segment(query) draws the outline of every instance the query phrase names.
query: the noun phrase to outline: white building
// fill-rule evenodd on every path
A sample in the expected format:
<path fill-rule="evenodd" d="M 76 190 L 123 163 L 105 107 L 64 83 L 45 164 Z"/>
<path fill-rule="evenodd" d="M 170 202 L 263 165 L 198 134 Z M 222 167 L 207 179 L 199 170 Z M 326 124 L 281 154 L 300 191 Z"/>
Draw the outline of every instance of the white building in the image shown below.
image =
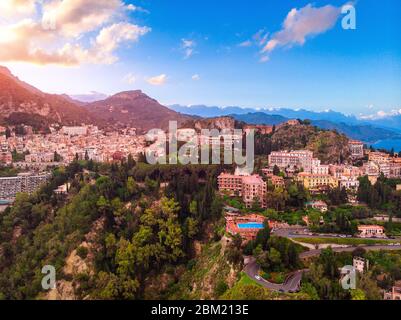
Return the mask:
<path fill-rule="evenodd" d="M 63 126 L 62 128 L 62 132 L 63 134 L 72 136 L 77 135 L 87 135 L 88 131 L 88 128 L 85 126 Z"/>
<path fill-rule="evenodd" d="M 354 257 L 353 260 L 353 267 L 360 273 L 364 273 L 364 271 L 369 269 L 369 260 L 365 259 L 361 257 Z"/>

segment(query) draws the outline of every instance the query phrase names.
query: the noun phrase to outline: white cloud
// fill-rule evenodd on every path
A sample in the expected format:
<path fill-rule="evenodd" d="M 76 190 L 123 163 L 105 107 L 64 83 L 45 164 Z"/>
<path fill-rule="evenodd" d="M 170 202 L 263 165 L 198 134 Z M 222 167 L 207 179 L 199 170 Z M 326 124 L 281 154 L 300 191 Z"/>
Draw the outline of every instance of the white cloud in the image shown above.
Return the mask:
<path fill-rule="evenodd" d="M 386 111 L 380 110 L 373 114 L 363 115 L 365 114 L 360 114 L 360 118 L 366 120 L 374 120 L 381 119 L 394 116 L 401 115 L 401 109 L 392 109 L 394 110 Z"/>
<path fill-rule="evenodd" d="M 33 12 L 29 18 L 25 18 L 16 22 L 0 24 L 0 45 L 7 48 L 7 50 L 0 50 L 0 62 L 26 62 L 38 64 L 78 65 L 84 63 L 109 64 L 119 60 L 115 53 L 124 43 L 133 43 L 138 41 L 140 37 L 152 30 L 145 26 L 140 26 L 127 22 L 117 23 L 124 11 L 124 3 L 120 0 L 50 0 L 46 2 L 36 2 L 36 6 L 40 8 L 37 13 Z M 23 3 L 24 0 L 12 0 Z M 45 25 L 43 19 L 49 19 Z"/>
<path fill-rule="evenodd" d="M 195 73 L 192 77 L 192 80 L 196 81 L 200 80 L 200 75 L 196 74 Z"/>
<path fill-rule="evenodd" d="M 103 61 L 105 63 L 113 63 L 118 59 L 112 53 L 118 48 L 121 43 L 126 42 L 137 42 L 139 38 L 149 32 L 151 28 L 145 27 L 141 27 L 128 23 L 117 23 L 104 28 L 101 30 L 96 38 L 93 55 L 95 55 L 99 62 Z"/>
<path fill-rule="evenodd" d="M 140 12 L 149 13 L 149 11 L 141 7 L 131 4 L 130 4 L 125 7 L 128 11 L 136 12 Z"/>
<path fill-rule="evenodd" d="M 0 0 L 0 18 L 8 20 L 20 19 L 34 14 L 36 10 L 35 5 L 35 1 L 31 0 Z"/>
<path fill-rule="evenodd" d="M 237 46 L 242 47 L 249 47 L 253 45 L 252 41 L 248 40 L 242 42 Z"/>
<path fill-rule="evenodd" d="M 185 39 L 181 39 L 181 49 L 184 53 L 184 59 L 187 59 L 191 57 L 195 52 L 196 42 L 192 40 Z"/>
<path fill-rule="evenodd" d="M 129 73 L 125 75 L 123 79 L 123 81 L 129 84 L 132 84 L 136 82 L 136 77 L 131 73 Z"/>
<path fill-rule="evenodd" d="M 290 11 L 283 23 L 282 29 L 272 35 L 271 39 L 267 42 L 262 51 L 262 53 L 269 53 L 277 48 L 296 45 L 302 45 L 306 42 L 307 38 L 323 33 L 332 28 L 333 28 L 341 13 L 341 8 L 330 5 L 316 8 L 311 4 L 309 4 L 299 10 L 295 8 Z"/>
<path fill-rule="evenodd" d="M 158 86 L 163 85 L 165 84 L 167 80 L 167 76 L 164 74 L 160 74 L 162 75 L 155 76 L 147 79 L 147 82 L 152 85 Z"/>
<path fill-rule="evenodd" d="M 265 29 L 260 29 L 259 31 L 252 36 L 252 39 L 241 42 L 238 46 L 241 47 L 250 47 L 255 45 L 256 46 L 263 46 L 266 42 L 268 38 L 269 34 Z"/>
<path fill-rule="evenodd" d="M 261 56 L 260 60 L 258 60 L 262 63 L 264 63 L 270 60 L 269 56 L 265 55 L 267 56 Z"/>

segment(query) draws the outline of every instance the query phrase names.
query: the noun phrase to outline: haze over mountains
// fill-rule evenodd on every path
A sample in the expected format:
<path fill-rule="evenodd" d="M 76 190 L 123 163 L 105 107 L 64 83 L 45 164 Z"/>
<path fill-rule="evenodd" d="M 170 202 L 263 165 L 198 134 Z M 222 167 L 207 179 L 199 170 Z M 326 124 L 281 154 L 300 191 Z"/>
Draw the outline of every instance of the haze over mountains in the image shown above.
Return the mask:
<path fill-rule="evenodd" d="M 136 128 L 140 131 L 147 131 L 154 128 L 167 128 L 169 120 L 175 120 L 181 123 L 191 118 L 190 116 L 182 115 L 162 105 L 138 90 L 118 93 L 110 97 L 100 94 L 96 94 L 97 98 L 104 99 L 91 103 L 85 103 L 91 100 L 86 96 L 75 96 L 71 97 L 67 95 L 47 94 L 15 77 L 10 70 L 4 67 L 0 67 L 0 123 L 13 125 L 20 124 L 30 125 L 39 130 L 45 130 L 50 124 L 57 123 L 64 125 L 70 125 L 93 124 L 101 126 L 131 126 Z M 76 98 L 82 99 L 87 101 L 80 101 Z"/>
<path fill-rule="evenodd" d="M 175 105 L 171 105 L 170 108 L 178 112 L 186 114 L 204 117 L 231 116 L 238 120 L 254 124 L 265 124 L 272 125 L 292 119 L 311 120 L 311 123 L 323 129 L 334 129 L 349 136 L 350 138 L 361 140 L 367 143 L 374 143 L 381 140 L 394 139 L 401 139 L 401 115 L 396 115 L 381 119 L 359 119 L 353 115 L 345 115 L 342 113 L 331 110 L 322 112 L 318 112 L 302 109 L 278 108 L 265 108 L 261 109 L 247 108 L 243 108 L 234 106 L 228 107 L 223 107 L 199 105 L 189 106 Z"/>
<path fill-rule="evenodd" d="M 312 124 L 324 129 L 335 130 L 352 138 L 369 143 L 385 140 L 401 139 L 401 114 L 396 114 L 383 119 L 358 119 L 357 117 L 330 110 L 323 112 L 316 112 L 303 109 L 276 108 L 260 109 L 233 107 L 209 107 L 202 105 L 188 107 L 179 105 L 173 105 L 167 108 L 139 90 L 121 92 L 109 97 L 97 92 L 81 95 L 66 95 L 48 94 L 17 78 L 6 67 L 0 67 L 0 123 L 7 124 L 28 124 L 40 129 L 46 128 L 50 123 L 57 123 L 65 125 L 95 124 L 100 126 L 121 127 L 127 126 L 136 127 L 140 133 L 155 128 L 167 129 L 169 120 L 177 120 L 179 125 L 200 117 L 206 118 L 226 116 L 251 124 L 259 124 L 276 125 L 292 119 L 310 120 Z"/>

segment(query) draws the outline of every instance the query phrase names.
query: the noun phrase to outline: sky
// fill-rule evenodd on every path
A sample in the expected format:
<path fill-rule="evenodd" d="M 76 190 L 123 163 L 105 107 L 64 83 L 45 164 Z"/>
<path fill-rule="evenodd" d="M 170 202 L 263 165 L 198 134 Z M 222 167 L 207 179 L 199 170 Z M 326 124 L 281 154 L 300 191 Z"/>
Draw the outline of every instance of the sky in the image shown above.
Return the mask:
<path fill-rule="evenodd" d="M 358 0 L 353 2 L 332 0 L 305 1 L 301 0 L 247 0 L 205 0 L 199 1 L 177 0 L 0 0 L 0 64 L 8 67 L 20 78 L 44 91 L 53 93 L 81 94 L 95 91 L 111 95 L 120 91 L 140 89 L 163 104 L 202 104 L 214 106 L 273 107 L 303 108 L 318 111 L 330 109 L 350 114 L 381 117 L 390 113 L 401 113 L 401 4 L 399 0 Z M 343 29 L 342 23 L 348 12 L 342 13 L 343 5 L 352 5 L 355 9 L 356 29 Z"/>

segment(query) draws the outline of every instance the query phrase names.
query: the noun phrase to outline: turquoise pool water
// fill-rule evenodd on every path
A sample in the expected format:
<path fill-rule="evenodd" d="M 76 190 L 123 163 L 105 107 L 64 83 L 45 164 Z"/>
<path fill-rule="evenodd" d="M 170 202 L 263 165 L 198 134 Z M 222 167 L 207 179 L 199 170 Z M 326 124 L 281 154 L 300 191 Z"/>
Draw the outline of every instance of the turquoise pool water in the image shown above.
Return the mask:
<path fill-rule="evenodd" d="M 243 228 L 256 229 L 263 229 L 264 227 L 263 223 L 259 223 L 251 222 L 249 223 L 243 223 L 237 224 L 238 228 L 245 229 Z"/>

